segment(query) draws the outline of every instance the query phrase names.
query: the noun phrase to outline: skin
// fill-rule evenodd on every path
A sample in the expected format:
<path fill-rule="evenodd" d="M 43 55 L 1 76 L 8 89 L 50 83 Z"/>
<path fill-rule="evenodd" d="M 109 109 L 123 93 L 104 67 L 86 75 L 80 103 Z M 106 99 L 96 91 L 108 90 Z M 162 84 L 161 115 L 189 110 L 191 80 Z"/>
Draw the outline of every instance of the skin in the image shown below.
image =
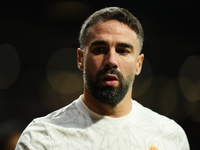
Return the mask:
<path fill-rule="evenodd" d="M 77 62 L 78 60 L 78 68 L 83 71 L 88 70 L 92 73 L 93 77 L 100 70 L 104 68 L 114 68 L 120 72 L 123 76 L 125 78 L 130 75 L 134 77 L 135 75 L 139 75 L 141 71 L 144 55 L 140 53 L 140 47 L 138 39 L 136 32 L 126 25 L 122 23 L 115 20 L 108 20 L 110 21 L 100 22 L 94 25 L 90 29 L 90 33 L 86 39 L 85 45 L 84 45 L 83 49 L 78 48 L 77 52 L 78 56 Z M 122 117 L 126 115 L 131 111 L 132 107 L 132 103 L 131 99 L 132 95 L 132 85 L 125 96 L 119 104 L 113 106 L 102 104 L 93 97 L 84 84 L 84 93 L 82 97 L 83 102 L 92 110 L 98 114 L 115 118 Z M 99 86 L 115 86 L 117 87 L 119 83 L 117 80 L 105 82 L 99 79 Z M 105 76 L 114 76 L 109 74 L 108 74 Z"/>

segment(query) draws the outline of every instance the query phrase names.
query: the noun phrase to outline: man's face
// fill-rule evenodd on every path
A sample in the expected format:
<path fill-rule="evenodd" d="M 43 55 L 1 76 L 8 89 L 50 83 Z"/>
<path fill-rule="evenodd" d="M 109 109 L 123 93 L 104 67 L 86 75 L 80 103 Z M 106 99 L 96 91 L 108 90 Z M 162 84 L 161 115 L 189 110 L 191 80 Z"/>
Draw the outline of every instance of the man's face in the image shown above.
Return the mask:
<path fill-rule="evenodd" d="M 83 70 L 84 76 L 85 90 L 88 90 L 92 95 L 95 98 L 99 101 L 104 104 L 111 105 L 115 105 L 119 103 L 123 99 L 126 94 L 132 90 L 132 85 L 134 81 L 134 76 L 140 73 L 143 60 L 143 54 L 139 55 L 140 51 L 139 47 L 139 43 L 136 32 L 126 25 L 115 20 L 111 20 L 104 22 L 98 23 L 94 25 L 90 28 L 90 33 L 86 39 L 85 44 L 83 50 L 78 49 L 78 65 L 81 70 Z"/>

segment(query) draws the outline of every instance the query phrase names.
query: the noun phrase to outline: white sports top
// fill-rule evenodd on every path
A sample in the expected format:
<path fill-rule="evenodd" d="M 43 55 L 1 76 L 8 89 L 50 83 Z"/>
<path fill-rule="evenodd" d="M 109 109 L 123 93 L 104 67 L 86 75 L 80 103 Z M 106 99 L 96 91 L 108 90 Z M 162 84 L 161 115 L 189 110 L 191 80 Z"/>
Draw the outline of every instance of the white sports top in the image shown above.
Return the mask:
<path fill-rule="evenodd" d="M 15 150 L 189 150 L 189 146 L 187 138 L 182 128 L 175 122 L 144 107 L 136 101 L 132 100 L 133 104 L 132 111 L 127 116 L 119 118 L 113 118 L 97 114 L 88 108 L 82 101 L 81 96 L 69 105 L 64 107 L 44 117 L 34 119 L 27 127 L 22 134 L 19 140 Z"/>

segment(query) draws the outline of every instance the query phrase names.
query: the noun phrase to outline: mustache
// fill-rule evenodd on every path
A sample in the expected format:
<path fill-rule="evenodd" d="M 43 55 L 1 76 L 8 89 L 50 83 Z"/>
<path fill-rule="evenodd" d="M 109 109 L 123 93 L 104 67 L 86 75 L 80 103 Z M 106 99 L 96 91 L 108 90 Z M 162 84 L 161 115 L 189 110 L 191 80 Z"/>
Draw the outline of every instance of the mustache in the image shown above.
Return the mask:
<path fill-rule="evenodd" d="M 117 70 L 113 68 L 109 69 L 105 69 L 99 70 L 95 76 L 96 79 L 100 78 L 100 76 L 107 74 L 111 74 L 115 75 L 120 79 L 124 78 L 123 77 L 123 75 Z"/>

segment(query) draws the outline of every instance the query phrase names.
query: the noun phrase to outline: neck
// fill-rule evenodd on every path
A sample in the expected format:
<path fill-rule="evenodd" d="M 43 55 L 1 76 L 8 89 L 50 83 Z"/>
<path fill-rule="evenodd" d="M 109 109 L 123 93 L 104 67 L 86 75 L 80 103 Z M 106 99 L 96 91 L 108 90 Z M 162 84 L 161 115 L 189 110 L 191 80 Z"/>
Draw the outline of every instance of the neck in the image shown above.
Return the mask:
<path fill-rule="evenodd" d="M 129 114 L 132 108 L 131 93 L 132 89 L 131 87 L 125 96 L 121 101 L 121 102 L 116 105 L 106 105 L 101 103 L 93 97 L 89 91 L 88 91 L 86 87 L 84 87 L 84 93 L 82 97 L 81 96 L 83 103 L 84 101 L 85 105 L 93 111 L 101 115 L 105 116 L 114 117 L 112 118 L 117 118 L 125 116 Z"/>

